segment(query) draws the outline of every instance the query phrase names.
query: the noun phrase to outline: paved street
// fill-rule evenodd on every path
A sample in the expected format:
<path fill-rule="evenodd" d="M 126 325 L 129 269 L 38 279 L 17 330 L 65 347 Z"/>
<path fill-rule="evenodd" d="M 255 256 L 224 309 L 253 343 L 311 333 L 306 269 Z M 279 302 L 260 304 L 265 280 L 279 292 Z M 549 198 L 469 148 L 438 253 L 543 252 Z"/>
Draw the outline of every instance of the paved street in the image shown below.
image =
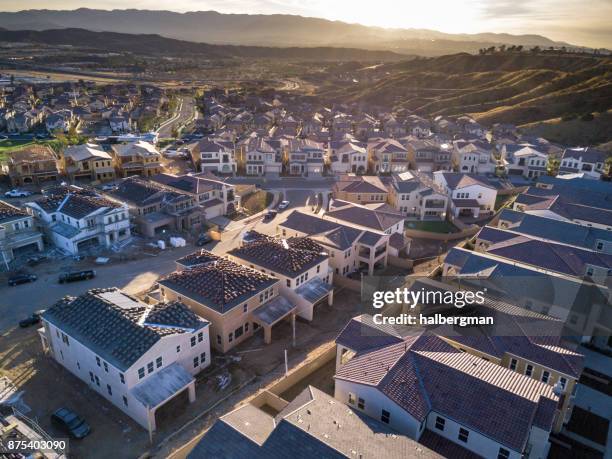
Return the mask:
<path fill-rule="evenodd" d="M 179 127 L 192 119 L 194 115 L 195 105 L 194 107 L 195 102 L 192 97 L 178 99 L 178 113 L 168 121 L 161 124 L 157 132 L 158 132 L 160 138 L 172 137 L 172 131 L 174 127 Z"/>
<path fill-rule="evenodd" d="M 168 250 L 155 257 L 150 257 L 128 262 L 95 267 L 96 275 L 95 279 L 65 284 L 58 284 L 58 272 L 46 274 L 39 274 L 39 279 L 34 283 L 11 287 L 4 285 L 0 286 L 0 332 L 4 332 L 16 325 L 19 320 L 37 310 L 47 308 L 66 295 L 79 295 L 92 288 L 117 286 L 124 289 L 129 293 L 137 293 L 150 287 L 160 275 L 166 274 L 174 270 L 176 259 L 195 250 L 193 246 Z"/>

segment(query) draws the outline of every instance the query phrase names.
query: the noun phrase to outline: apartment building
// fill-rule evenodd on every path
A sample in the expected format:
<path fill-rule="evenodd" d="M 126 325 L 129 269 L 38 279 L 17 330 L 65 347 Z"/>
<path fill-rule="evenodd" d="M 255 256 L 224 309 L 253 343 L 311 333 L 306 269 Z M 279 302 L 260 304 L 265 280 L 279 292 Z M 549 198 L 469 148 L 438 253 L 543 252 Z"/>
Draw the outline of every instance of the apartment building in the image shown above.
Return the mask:
<path fill-rule="evenodd" d="M 209 334 L 209 324 L 179 302 L 159 303 L 153 306 L 145 304 L 116 288 L 90 290 L 77 297 L 65 297 L 46 310 L 42 317 L 42 327 L 39 331 L 44 351 L 89 387 L 133 419 L 146 430 L 155 431 L 157 426 L 157 414 L 169 402 L 182 397 L 192 403 L 196 397 L 194 376 L 210 365 L 211 359 Z"/>
<path fill-rule="evenodd" d="M 276 277 L 209 253 L 210 261 L 165 276 L 158 281 L 162 299 L 166 301 L 179 301 L 185 304 L 196 314 L 210 322 L 211 345 L 220 352 L 225 353 L 251 336 L 262 327 L 267 339 L 271 337 L 272 326 L 276 323 L 274 319 L 279 311 L 282 318 L 294 317 L 296 307 L 279 294 L 281 281 Z"/>
<path fill-rule="evenodd" d="M 434 182 L 440 187 L 445 190 L 449 200 L 449 211 L 452 218 L 467 217 L 478 218 L 483 215 L 489 214 L 494 211 L 497 194 L 497 190 L 485 178 L 471 174 L 443 172 L 439 171 L 434 173 Z"/>
<path fill-rule="evenodd" d="M 409 219 L 425 220 L 428 219 L 438 219 L 445 220 L 448 206 L 448 197 L 445 191 L 428 176 L 422 173 L 411 171 L 400 174 L 394 175 L 387 186 L 389 193 L 388 201 L 394 210 L 404 215 Z"/>
<path fill-rule="evenodd" d="M 130 237 L 130 223 L 128 206 L 99 196 L 94 193 L 86 191 L 76 187 L 58 187 L 47 191 L 46 196 L 41 200 L 29 202 L 25 204 L 29 212 L 35 217 L 37 224 L 42 227 L 46 235 L 56 247 L 71 254 L 75 255 L 85 250 L 102 247 L 109 248 L 113 245 L 124 241 Z"/>
<path fill-rule="evenodd" d="M 374 325 L 370 316 L 360 316 L 351 320 L 336 340 L 337 348 L 334 398 L 375 419 L 379 419 L 393 429 L 417 441 L 427 429 L 482 457 L 499 457 L 517 459 L 522 457 L 547 458 L 550 433 L 554 431 L 559 399 L 550 385 L 457 349 L 442 339 L 428 332 L 420 332 L 402 336 L 393 330 L 378 328 Z"/>
<path fill-rule="evenodd" d="M 162 171 L 161 160 L 161 155 L 155 146 L 148 142 L 140 140 L 123 144 L 112 145 L 112 149 L 113 163 L 119 177 L 126 177 L 134 175 L 140 175 L 144 177 L 149 177 L 158 174 Z"/>
<path fill-rule="evenodd" d="M 0 201 L 0 253 L 1 257 L 0 261 L 8 271 L 8 263 L 17 257 L 36 251 L 43 251 L 43 244 L 42 235 L 36 228 L 33 216 L 23 210 L 4 201 Z"/>
<path fill-rule="evenodd" d="M 333 302 L 333 271 L 329 266 L 329 255 L 325 252 L 324 248 L 308 237 L 294 237 L 286 239 L 275 238 L 259 234 L 254 240 L 228 252 L 230 259 L 246 266 L 272 275 L 280 280 L 279 288 L 281 293 L 293 305 L 297 306 L 296 313 L 304 319 L 311 321 L 318 306 L 325 304 L 331 306 Z"/>
<path fill-rule="evenodd" d="M 89 182 L 98 182 L 111 181 L 115 179 L 115 170 L 113 166 L 113 160 L 110 154 L 105 151 L 98 145 L 86 143 L 88 144 L 76 145 L 67 147 L 63 152 L 60 158 L 59 164 L 62 171 L 72 183 L 79 180 L 85 180 Z"/>
<path fill-rule="evenodd" d="M 12 186 L 20 186 L 32 184 L 36 185 L 40 185 L 46 182 L 57 180 L 59 175 L 58 164 L 58 158 L 52 148 L 46 145 L 38 145 L 34 144 L 15 151 L 9 152 L 5 165 L 3 167 L 4 172 L 8 175 Z"/>

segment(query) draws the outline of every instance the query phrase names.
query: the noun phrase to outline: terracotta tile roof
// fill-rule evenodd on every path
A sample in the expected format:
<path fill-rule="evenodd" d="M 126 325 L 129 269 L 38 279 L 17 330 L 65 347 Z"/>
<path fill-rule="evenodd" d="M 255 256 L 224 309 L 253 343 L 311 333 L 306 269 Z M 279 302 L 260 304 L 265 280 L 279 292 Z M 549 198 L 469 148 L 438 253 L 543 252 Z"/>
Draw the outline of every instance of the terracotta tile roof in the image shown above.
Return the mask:
<path fill-rule="evenodd" d="M 293 238 L 286 240 L 270 237 L 265 238 L 259 238 L 238 248 L 229 251 L 228 254 L 239 259 L 256 264 L 272 271 L 286 275 L 290 277 L 294 277 L 323 262 L 328 256 L 322 247 L 311 240 L 307 238 Z"/>
<path fill-rule="evenodd" d="M 172 273 L 162 278 L 158 283 L 221 313 L 225 313 L 248 299 L 278 282 L 277 278 L 271 276 L 225 259 L 220 258 L 212 263 L 201 266 L 196 266 L 191 269 Z"/>
<path fill-rule="evenodd" d="M 222 258 L 211 252 L 204 249 L 201 249 L 176 260 L 176 263 L 182 265 L 186 267 L 192 267 L 202 265 L 213 262 Z"/>
<path fill-rule="evenodd" d="M 0 201 L 0 222 L 5 222 L 29 216 L 27 212 L 21 209 L 3 201 Z"/>

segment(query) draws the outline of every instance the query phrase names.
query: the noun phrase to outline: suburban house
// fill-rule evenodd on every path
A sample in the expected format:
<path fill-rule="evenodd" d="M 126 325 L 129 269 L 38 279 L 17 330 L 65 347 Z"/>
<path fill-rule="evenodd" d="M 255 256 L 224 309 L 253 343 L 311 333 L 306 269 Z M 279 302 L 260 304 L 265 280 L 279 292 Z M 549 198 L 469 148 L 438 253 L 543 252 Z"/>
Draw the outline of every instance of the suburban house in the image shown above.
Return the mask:
<path fill-rule="evenodd" d="M 291 320 L 295 320 L 295 306 L 279 294 L 281 281 L 276 277 L 209 253 L 210 262 L 193 266 L 189 269 L 174 272 L 158 280 L 162 299 L 166 301 L 179 301 L 185 304 L 196 314 L 210 322 L 211 345 L 220 352 L 225 353 L 254 334 L 261 326 L 264 330 L 266 340 L 271 339 L 272 326 L 277 323 L 278 313 L 284 318 L 290 316 Z"/>
<path fill-rule="evenodd" d="M 605 162 L 610 157 L 610 153 L 588 147 L 584 148 L 571 148 L 565 149 L 561 158 L 559 170 L 559 175 L 581 173 L 586 178 L 599 179 L 602 173 L 606 173 L 605 168 Z"/>
<path fill-rule="evenodd" d="M 331 201 L 329 209 L 324 215 L 324 219 L 338 223 L 346 224 L 369 231 L 374 231 L 390 235 L 394 233 L 403 234 L 404 228 L 404 217 L 387 204 L 362 205 L 336 199 Z"/>
<path fill-rule="evenodd" d="M 485 174 L 490 174 L 495 172 L 497 164 L 494 155 L 494 146 L 485 141 L 479 140 L 455 140 L 453 143 L 453 152 L 452 157 L 456 170 L 462 173 Z"/>
<path fill-rule="evenodd" d="M 388 202 L 395 210 L 410 219 L 426 220 L 427 219 L 445 219 L 448 206 L 448 197 L 445 191 L 428 176 L 422 173 L 411 171 L 394 175 L 388 184 L 389 196 Z"/>
<path fill-rule="evenodd" d="M 171 302 L 148 305 L 116 288 L 90 290 L 77 297 L 65 297 L 46 310 L 42 317 L 42 327 L 39 331 L 44 351 L 93 390 L 128 415 L 144 428 L 152 432 L 157 428 L 156 417 L 165 410 L 163 406 L 181 396 L 190 402 L 195 401 L 195 375 L 210 365 L 211 359 L 208 323 L 200 318 L 179 302 Z"/>
<path fill-rule="evenodd" d="M 452 146 L 446 143 L 439 143 L 431 139 L 420 139 L 412 137 L 399 139 L 406 148 L 408 152 L 408 158 L 411 169 L 421 172 L 434 172 L 439 170 L 448 171 L 453 171 L 452 154 Z"/>
<path fill-rule="evenodd" d="M 244 147 L 245 165 L 245 171 L 246 175 L 264 176 L 268 174 L 280 174 L 282 171 L 282 150 L 281 143 L 276 140 L 268 139 L 257 136 L 249 139 Z"/>
<path fill-rule="evenodd" d="M 238 209 L 240 201 L 240 197 L 236 195 L 234 186 L 228 183 L 222 181 L 213 175 L 206 173 L 177 176 L 163 173 L 156 176 L 152 177 L 153 181 L 163 186 L 180 193 L 185 193 L 191 195 L 204 211 L 206 219 L 211 219 L 220 216 L 234 213 Z"/>
<path fill-rule="evenodd" d="M 301 237 L 307 236 L 325 249 L 329 256 L 328 263 L 337 275 L 346 276 L 361 269 L 371 275 L 377 269 L 387 266 L 387 261 L 390 236 L 381 231 L 368 230 L 358 226 L 354 226 L 347 222 L 343 223 L 326 219 L 297 211 L 293 211 L 286 220 L 277 226 L 282 238 Z"/>
<path fill-rule="evenodd" d="M 102 247 L 109 248 L 115 244 L 120 244 L 130 237 L 130 223 L 128 206 L 100 197 L 95 194 L 76 187 L 59 187 L 47 191 L 46 195 L 43 199 L 26 203 L 29 212 L 33 214 L 37 222 L 43 229 L 46 235 L 57 248 L 74 255 L 88 249 Z"/>
<path fill-rule="evenodd" d="M 88 181 L 97 182 L 110 181 L 115 179 L 115 170 L 113 166 L 113 160 L 110 154 L 97 145 L 88 143 L 86 144 L 70 146 L 65 149 L 60 158 L 60 168 L 69 179 L 72 182 L 83 179 Z"/>
<path fill-rule="evenodd" d="M 475 250 L 484 252 L 526 265 L 530 265 L 543 270 L 581 279 L 587 279 L 598 284 L 605 285 L 612 269 L 612 255 L 572 246 L 513 232 L 509 230 L 485 226 L 479 232 L 476 236 Z"/>
<path fill-rule="evenodd" d="M 324 148 L 322 144 L 313 140 L 307 139 L 289 139 L 286 149 L 287 149 L 286 157 L 287 157 L 286 171 L 291 175 L 298 176 L 318 176 L 322 175 L 324 166 Z"/>
<path fill-rule="evenodd" d="M 368 167 L 368 156 L 367 149 L 359 143 L 349 140 L 343 140 L 341 141 L 333 141 L 329 143 L 327 155 L 331 171 L 335 174 L 354 173 L 358 173 L 362 174 L 366 172 Z"/>
<path fill-rule="evenodd" d="M 295 459 L 329 458 L 338 459 L 369 458 L 380 457 L 388 459 L 439 459 L 444 458 L 425 446 L 397 433 L 382 422 L 365 416 L 355 409 L 337 401 L 313 386 L 309 386 L 292 401 L 279 404 L 284 406 L 276 416 L 252 404 L 248 403 L 221 417 L 206 432 L 188 455 L 187 459 L 216 458 L 236 458 L 265 459 L 290 456 Z"/>
<path fill-rule="evenodd" d="M 216 172 L 224 174 L 235 174 L 237 170 L 237 164 L 235 156 L 235 151 L 234 142 L 227 140 L 212 138 L 207 139 L 203 139 L 198 142 L 191 144 L 187 146 L 191 154 L 193 162 L 201 172 Z"/>
<path fill-rule="evenodd" d="M 45 182 L 57 180 L 59 173 L 57 164 L 58 160 L 56 155 L 52 148 L 46 145 L 41 145 L 33 144 L 18 150 L 7 153 L 6 165 L 3 166 L 4 171 L 9 177 L 12 186 L 19 186 L 31 184 L 39 185 Z"/>
<path fill-rule="evenodd" d="M 553 219 L 606 230 L 612 230 L 612 200 L 610 192 L 612 185 L 607 182 L 602 182 L 585 179 L 563 179 L 546 177 L 546 182 L 542 184 L 539 182 L 518 195 L 513 204 L 513 209 L 519 211 Z M 590 183 L 592 187 L 584 187 Z"/>
<path fill-rule="evenodd" d="M 487 179 L 471 174 L 442 172 L 434 172 L 434 182 L 440 187 L 445 190 L 449 200 L 449 211 L 452 219 L 466 216 L 478 218 L 484 214 L 489 214 L 494 211 L 497 194 L 496 188 L 490 185 Z"/>
<path fill-rule="evenodd" d="M 33 216 L 23 210 L 4 201 L 0 201 L 0 253 L 1 257 L 0 262 L 8 269 L 8 263 L 19 256 L 28 254 L 34 251 L 43 251 L 43 245 L 42 234 L 36 229 Z"/>
<path fill-rule="evenodd" d="M 334 198 L 359 204 L 384 203 L 387 201 L 388 190 L 378 176 L 358 176 L 354 174 L 347 174 L 339 177 L 332 187 L 332 193 Z"/>
<path fill-rule="evenodd" d="M 408 151 L 399 141 L 392 139 L 369 139 L 367 149 L 369 157 L 369 167 L 372 172 L 377 173 L 400 173 L 405 172 L 409 169 L 408 155 Z"/>
<path fill-rule="evenodd" d="M 507 209 L 503 209 L 499 215 L 496 227 L 521 235 L 532 237 L 604 253 L 612 255 L 612 231 L 580 225 Z"/>
<path fill-rule="evenodd" d="M 133 142 L 129 142 L 125 144 L 112 145 L 112 153 L 114 161 L 114 165 L 117 170 L 118 176 L 122 177 L 126 177 L 134 175 L 140 175 L 146 177 L 150 177 L 161 172 L 162 168 L 161 163 L 161 155 L 154 145 L 144 141 L 141 140 Z"/>
<path fill-rule="evenodd" d="M 333 305 L 333 271 L 329 266 L 329 256 L 322 247 L 312 240 L 306 237 L 296 237 L 285 239 L 271 237 L 260 234 L 254 240 L 228 252 L 230 259 L 246 266 L 272 275 L 280 280 L 279 288 L 280 292 L 291 304 L 296 313 L 301 317 L 309 321 L 313 320 L 315 309 L 320 305 Z"/>
<path fill-rule="evenodd" d="M 503 163 L 508 175 L 521 175 L 527 178 L 536 178 L 541 175 L 545 175 L 547 171 L 548 159 L 548 155 L 534 146 L 529 144 L 504 144 L 501 148 L 501 154 Z"/>
<path fill-rule="evenodd" d="M 50 133 L 59 132 L 68 132 L 69 129 L 77 124 L 78 124 L 77 119 L 74 115 L 72 111 L 68 109 L 63 109 L 54 112 L 48 115 L 45 119 L 45 126 L 46 130 Z"/>
<path fill-rule="evenodd" d="M 126 178 L 120 181 L 115 189 L 107 193 L 109 199 L 128 206 L 132 222 L 136 225 L 138 232 L 147 237 L 154 237 L 164 231 L 198 231 L 207 219 L 202 207 L 198 205 L 194 197 L 186 193 L 166 188 L 157 183 L 135 176 Z"/>
<path fill-rule="evenodd" d="M 371 316 L 363 315 L 352 319 L 336 339 L 337 349 L 334 398 L 375 419 L 379 419 L 393 429 L 417 441 L 427 431 L 431 431 L 480 456 L 516 459 L 523 457 L 546 458 L 550 445 L 548 439 L 551 432 L 555 431 L 559 398 L 550 385 L 466 352 L 462 352 L 441 338 L 426 331 L 415 331 L 403 336 L 391 327 L 385 328 L 374 325 Z"/>

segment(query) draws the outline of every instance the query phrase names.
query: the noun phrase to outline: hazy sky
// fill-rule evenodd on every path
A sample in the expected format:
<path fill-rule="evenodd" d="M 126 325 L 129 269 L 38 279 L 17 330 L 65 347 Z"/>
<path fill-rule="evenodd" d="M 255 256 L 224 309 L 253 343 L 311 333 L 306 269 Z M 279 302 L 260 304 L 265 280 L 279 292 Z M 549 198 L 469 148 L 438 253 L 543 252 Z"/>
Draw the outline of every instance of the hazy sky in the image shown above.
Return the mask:
<path fill-rule="evenodd" d="M 106 9 L 120 9 L 131 8 L 181 11 L 214 10 L 224 13 L 255 13 L 268 14 L 277 13 L 296 14 L 385 27 L 433 29 L 453 33 L 502 32 L 522 34 L 541 34 L 553 39 L 581 45 L 612 48 L 612 0 L 386 0 L 367 1 L 363 0 L 172 0 L 29 0 L 25 1 L 9 0 L 0 0 L 0 11 L 11 11 L 37 8 L 44 9 L 72 9 L 82 7 Z"/>

